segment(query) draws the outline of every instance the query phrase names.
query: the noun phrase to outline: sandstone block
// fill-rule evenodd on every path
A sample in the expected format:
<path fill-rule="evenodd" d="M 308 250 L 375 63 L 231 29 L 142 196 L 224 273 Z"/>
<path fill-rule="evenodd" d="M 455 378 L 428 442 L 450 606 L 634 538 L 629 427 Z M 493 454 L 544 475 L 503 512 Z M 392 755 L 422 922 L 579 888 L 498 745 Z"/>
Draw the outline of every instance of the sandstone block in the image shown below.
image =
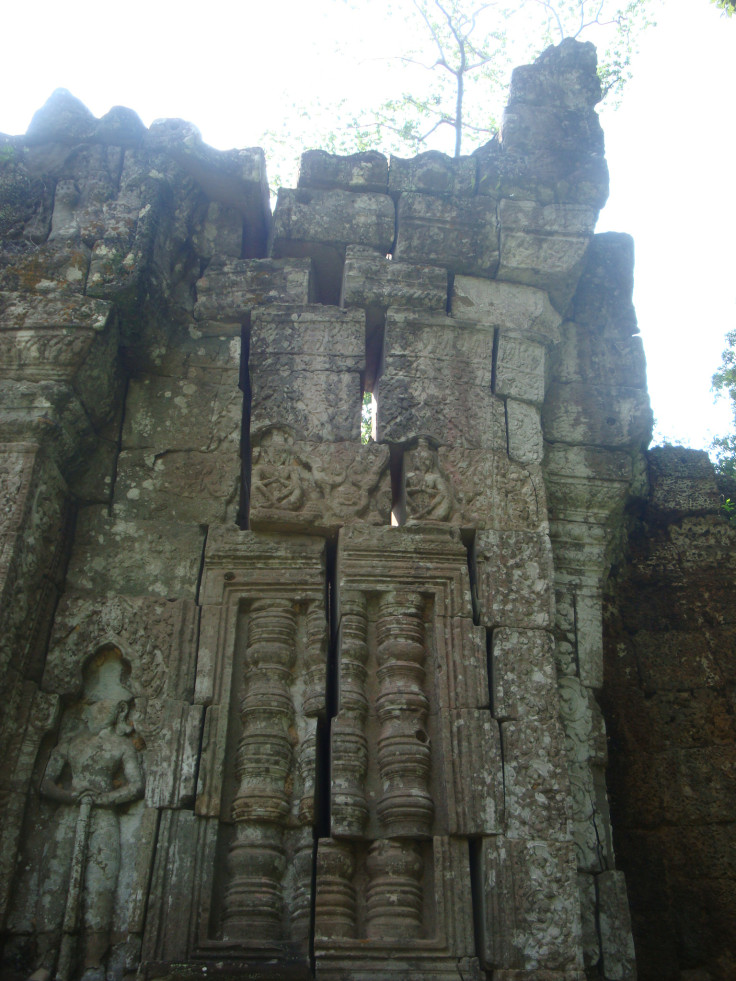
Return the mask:
<path fill-rule="evenodd" d="M 509 457 L 513 460 L 526 464 L 540 464 L 544 455 L 544 448 L 539 409 L 535 406 L 512 398 L 506 398 L 506 417 Z"/>
<path fill-rule="evenodd" d="M 35 382 L 6 380 L 0 389 L 0 440 L 10 443 L 31 442 L 46 446 L 51 452 L 58 466 L 65 472 L 70 468 L 76 469 L 81 465 L 94 442 L 90 419 L 71 385 L 54 381 Z"/>
<path fill-rule="evenodd" d="M 311 257 L 315 263 L 319 300 L 325 303 L 338 303 L 345 250 L 349 244 L 368 246 L 385 255 L 391 250 L 395 229 L 394 203 L 388 195 L 369 192 L 360 193 L 342 190 L 315 190 L 304 188 L 294 190 L 281 188 L 275 210 L 270 252 L 273 257 Z"/>
<path fill-rule="evenodd" d="M 124 449 L 148 449 L 160 454 L 166 451 L 192 451 L 206 453 L 225 443 L 236 456 L 240 445 L 243 404 L 243 397 L 238 388 L 238 372 L 231 370 L 206 370 L 192 367 L 185 377 L 173 377 L 146 375 L 142 380 L 130 381 L 122 439 Z"/>
<path fill-rule="evenodd" d="M 652 415 L 648 395 L 644 389 L 576 383 L 567 385 L 554 382 L 550 387 L 543 411 L 543 426 L 546 438 L 558 442 L 586 444 L 615 448 L 627 445 L 637 445 L 648 442 L 652 425 Z"/>
<path fill-rule="evenodd" d="M 34 114 L 26 134 L 26 141 L 30 143 L 58 142 L 73 144 L 89 138 L 94 130 L 96 119 L 82 102 L 65 89 L 57 88 L 43 106 Z"/>
<path fill-rule="evenodd" d="M 537 976 L 555 978 L 580 978 L 582 971 L 580 949 L 581 933 L 576 871 L 572 844 L 561 842 L 510 840 L 499 836 L 481 839 L 479 860 L 481 877 L 481 959 L 483 966 L 509 978 L 533 978 Z"/>
<path fill-rule="evenodd" d="M 146 150 L 164 154 L 175 161 L 201 188 L 209 198 L 236 211 L 242 216 L 244 225 L 243 255 L 246 259 L 264 255 L 270 227 L 269 195 L 264 152 L 260 147 L 218 151 L 204 143 L 196 127 L 179 119 L 160 119 L 154 121 L 144 137 L 143 146 Z"/>
<path fill-rule="evenodd" d="M 66 293 L 83 294 L 90 262 L 91 250 L 82 242 L 57 245 L 44 244 L 25 253 L 5 252 L 0 251 L 0 290 L 4 293 L 21 292 L 39 292 L 43 294 Z"/>
<path fill-rule="evenodd" d="M 451 300 L 451 316 L 489 328 L 501 328 L 501 336 L 521 337 L 546 345 L 555 344 L 559 339 L 560 316 L 553 308 L 546 293 L 542 290 L 520 284 L 485 280 L 477 277 L 455 276 Z"/>
<path fill-rule="evenodd" d="M 341 304 L 346 307 L 359 306 L 367 310 L 385 312 L 387 308 L 401 307 L 413 310 L 424 310 L 436 314 L 444 313 L 447 301 L 447 270 L 441 268 L 391 260 L 376 252 L 359 246 L 347 246 L 341 298 Z"/>
<path fill-rule="evenodd" d="M 476 183 L 476 162 L 473 156 L 455 158 L 436 151 L 427 151 L 409 159 L 392 156 L 389 169 L 389 191 L 393 194 L 408 192 L 415 192 L 443 196 L 471 196 L 475 193 Z"/>
<path fill-rule="evenodd" d="M 386 192 L 389 178 L 388 163 L 384 155 L 375 151 L 369 151 L 345 155 L 332 154 L 322 150 L 307 150 L 301 157 L 298 181 L 298 187 L 325 190 L 342 189 L 340 190 L 371 192 Z"/>
<path fill-rule="evenodd" d="M 198 228 L 193 231 L 192 237 L 193 245 L 199 256 L 206 260 L 211 260 L 214 256 L 240 259 L 242 251 L 244 230 L 242 216 L 218 202 L 210 202 Z"/>
<path fill-rule="evenodd" d="M 233 446 L 206 452 L 185 449 L 169 451 L 135 450 L 123 451 L 119 454 L 115 490 L 115 503 L 118 515 L 139 519 L 156 519 L 163 516 L 167 521 L 201 523 L 211 525 L 234 519 L 240 481 L 240 460 Z"/>
<path fill-rule="evenodd" d="M 399 198 L 396 248 L 394 254 L 396 259 L 425 264 L 442 266 L 457 274 L 493 277 L 498 267 L 499 250 L 495 200 L 483 197 L 468 198 L 462 197 L 444 198 L 404 191 Z"/>
<path fill-rule="evenodd" d="M 610 386 L 621 386 L 630 388 L 646 390 L 646 361 L 641 337 L 597 330 L 567 322 L 562 329 L 562 341 L 555 353 L 554 378 L 561 383 L 583 382 L 593 385 L 599 384 L 603 381 Z"/>
<path fill-rule="evenodd" d="M 567 762 L 570 785 L 570 802 L 573 840 L 575 845 L 578 870 L 595 873 L 611 866 L 614 861 L 609 810 L 606 791 L 605 768 L 601 765 L 586 763 Z"/>
<path fill-rule="evenodd" d="M 416 514 L 424 514 L 419 520 L 441 520 L 472 529 L 494 528 L 500 530 L 518 530 L 547 532 L 547 518 L 544 503 L 544 485 L 540 467 L 527 467 L 510 460 L 504 451 L 485 450 L 481 452 L 461 447 L 440 447 L 435 455 L 426 443 L 420 442 L 418 450 L 405 453 L 404 469 L 406 482 L 412 481 L 416 485 L 412 494 L 407 492 L 402 511 L 400 501 L 397 509 L 411 522 Z M 417 453 L 426 458 L 428 453 L 436 458 L 436 463 L 427 468 L 416 464 Z M 440 499 L 446 496 L 450 506 L 445 507 Z M 434 487 L 426 489 L 427 479 Z M 434 511 L 435 518 L 428 517 Z"/>
<path fill-rule="evenodd" d="M 63 296 L 46 296 L 36 293 L 1 292 L 0 297 L 0 330 L 32 330 L 38 328 L 81 328 L 96 332 L 102 332 L 109 323 L 112 315 L 112 305 L 104 300 L 69 295 Z"/>
<path fill-rule="evenodd" d="M 554 641 L 551 633 L 544 631 L 501 627 L 493 630 L 491 655 L 492 659 L 491 677 L 492 681 L 492 709 L 494 717 L 502 721 L 515 720 L 525 723 L 540 718 L 547 718 L 553 713 L 556 702 L 556 678 L 554 658 Z"/>
<path fill-rule="evenodd" d="M 649 466 L 650 506 L 661 514 L 667 514 L 671 519 L 680 515 L 717 512 L 721 502 L 712 463 L 705 452 L 679 447 L 669 446 L 652 448 L 647 455 Z"/>
<path fill-rule="evenodd" d="M 597 969 L 600 959 L 600 943 L 598 935 L 597 918 L 597 905 L 594 875 L 587 873 L 578 873 L 578 890 L 580 899 L 583 957 L 585 969 Z"/>
<path fill-rule="evenodd" d="M 447 769 L 452 773 L 452 783 L 446 782 L 448 797 L 448 833 L 468 837 L 498 833 L 504 828 L 504 809 L 505 805 L 503 763 L 499 725 L 486 710 L 463 709 L 451 711 L 447 724 L 444 750 Z M 473 772 L 473 779 L 468 783 L 467 774 Z"/>
<path fill-rule="evenodd" d="M 622 233 L 606 232 L 593 235 L 586 258 L 586 263 L 577 288 L 572 307 L 572 319 L 578 324 L 612 330 L 623 335 L 634 334 L 638 329 L 632 300 L 634 280 L 634 243 L 632 237 Z"/>
<path fill-rule="evenodd" d="M 446 318 L 408 316 L 392 310 L 387 316 L 383 369 L 376 391 L 378 440 L 402 443 L 420 437 L 428 437 L 440 444 L 498 449 L 505 448 L 505 425 L 502 403 L 491 394 L 493 351 L 493 333 Z"/>
<path fill-rule="evenodd" d="M 496 395 L 508 396 L 541 405 L 544 399 L 545 387 L 545 369 L 546 351 L 542 344 L 522 337 L 514 336 L 503 330 L 499 332 L 496 362 Z"/>
<path fill-rule="evenodd" d="M 260 431 L 253 441 L 250 492 L 249 526 L 255 530 L 310 530 L 332 535 L 344 524 L 358 520 L 373 524 L 389 525 L 392 503 L 388 447 L 372 443 L 365 445 L 352 442 L 325 443 L 295 441 L 291 433 L 281 428 Z"/>
<path fill-rule="evenodd" d="M 108 516 L 107 508 L 94 506 L 83 510 L 78 517 L 76 547 L 67 572 L 67 583 L 73 589 L 134 595 L 189 597 L 196 595 L 205 532 L 200 525 L 183 525 L 175 522 L 126 519 Z"/>
<path fill-rule="evenodd" d="M 569 841 L 571 834 L 570 786 L 564 757 L 562 732 L 558 719 L 551 717 L 524 722 L 510 721 L 501 723 L 503 745 L 504 793 L 506 824 L 509 836 L 515 838 Z"/>
<path fill-rule="evenodd" d="M 254 307 L 276 303 L 291 303 L 305 305 L 315 302 L 312 266 L 309 259 L 258 259 L 248 260 L 214 257 L 203 275 L 196 283 L 197 301 L 193 310 L 200 330 L 220 332 L 224 325 L 231 325 L 238 331 L 241 324 L 248 322 Z"/>
<path fill-rule="evenodd" d="M 504 198 L 499 205 L 500 241 L 500 260 L 498 270 L 498 279 L 526 284 L 549 292 L 554 306 L 563 312 L 575 291 L 597 215 L 596 211 L 586 206 L 559 204 L 538 205 L 532 202 Z"/>
<path fill-rule="evenodd" d="M 481 623 L 489 627 L 503 626 L 530 629 L 550 629 L 553 619 L 553 599 L 551 585 L 553 578 L 552 552 L 547 534 L 522 531 L 500 530 L 485 530 L 477 534 L 475 543 L 479 613 Z"/>
<path fill-rule="evenodd" d="M 524 103 L 531 105 L 548 105 L 583 111 L 593 108 L 601 99 L 600 82 L 597 75 L 597 58 L 595 46 L 589 42 L 582 43 L 567 37 L 560 45 L 548 47 L 533 64 L 518 67 L 513 71 L 509 95 L 509 104 Z"/>

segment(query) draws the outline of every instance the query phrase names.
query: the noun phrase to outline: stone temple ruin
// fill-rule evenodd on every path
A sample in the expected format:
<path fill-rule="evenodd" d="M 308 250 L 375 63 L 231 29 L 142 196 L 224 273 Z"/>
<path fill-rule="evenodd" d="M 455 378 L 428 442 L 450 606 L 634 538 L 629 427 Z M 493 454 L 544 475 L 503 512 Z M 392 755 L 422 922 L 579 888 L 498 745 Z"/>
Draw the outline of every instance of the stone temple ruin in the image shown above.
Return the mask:
<path fill-rule="evenodd" d="M 25 137 L 0 138 L 0 641 L 1 645 L 0 910 L 3 979 L 328 979 L 338 981 L 622 981 L 640 978 L 733 979 L 733 787 L 733 650 L 728 606 L 735 534 L 718 512 L 718 489 L 703 453 L 645 449 L 652 431 L 643 353 L 632 305 L 633 245 L 625 234 L 593 234 L 608 188 L 593 47 L 567 41 L 514 73 L 501 136 L 468 157 L 303 154 L 298 187 L 281 191 L 272 217 L 262 150 L 214 151 L 179 119 L 144 126 L 130 110 L 115 108 L 99 120 L 61 90 L 37 113 Z M 360 439 L 363 393 L 374 397 L 374 440 Z"/>

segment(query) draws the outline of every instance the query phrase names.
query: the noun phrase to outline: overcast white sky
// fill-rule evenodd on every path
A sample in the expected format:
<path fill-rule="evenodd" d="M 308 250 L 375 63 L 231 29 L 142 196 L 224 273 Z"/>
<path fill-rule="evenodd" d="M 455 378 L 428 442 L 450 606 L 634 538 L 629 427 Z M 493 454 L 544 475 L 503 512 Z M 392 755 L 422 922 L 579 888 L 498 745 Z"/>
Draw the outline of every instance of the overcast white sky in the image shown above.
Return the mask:
<path fill-rule="evenodd" d="M 258 144 L 265 130 L 276 127 L 293 102 L 328 101 L 334 93 L 360 92 L 364 105 L 378 104 L 391 92 L 391 73 L 384 62 L 366 60 L 365 49 L 387 51 L 401 39 L 391 21 L 391 0 L 356 0 L 353 11 L 335 0 L 242 0 L 238 3 L 155 0 L 129 0 L 123 5 L 80 0 L 69 6 L 55 0 L 38 0 L 33 4 L 12 4 L 3 9 L 4 51 L 0 66 L 0 133 L 24 133 L 33 114 L 56 87 L 67 87 L 99 117 L 115 104 L 133 107 L 147 125 L 155 118 L 177 115 L 198 125 L 206 141 L 220 148 Z M 736 281 L 732 243 L 736 219 L 736 182 L 733 176 L 736 139 L 733 123 L 736 20 L 725 20 L 707 0 L 666 0 L 655 27 L 643 36 L 633 78 L 619 110 L 602 114 L 611 179 L 611 196 L 597 229 L 627 231 L 635 237 L 637 254 L 635 300 L 648 360 L 650 392 L 659 435 L 700 448 L 732 425 L 727 404 L 715 405 L 709 388 L 728 330 L 736 329 Z M 342 40 L 343 58 L 333 57 L 335 37 Z"/>

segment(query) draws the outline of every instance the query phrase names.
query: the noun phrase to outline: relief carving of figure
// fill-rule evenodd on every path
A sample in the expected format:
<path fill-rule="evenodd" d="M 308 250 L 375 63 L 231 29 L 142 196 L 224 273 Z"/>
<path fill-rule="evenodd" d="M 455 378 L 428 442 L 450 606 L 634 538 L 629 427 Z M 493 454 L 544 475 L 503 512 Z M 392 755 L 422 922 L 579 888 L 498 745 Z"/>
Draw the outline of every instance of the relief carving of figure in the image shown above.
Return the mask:
<path fill-rule="evenodd" d="M 42 796 L 61 805 L 55 814 L 55 825 L 48 838 L 37 905 L 37 919 L 50 941 L 40 966 L 31 977 L 33 981 L 44 981 L 51 976 L 56 961 L 56 978 L 63 981 L 80 972 L 84 981 L 101 981 L 105 976 L 105 961 L 111 945 L 115 896 L 120 868 L 120 837 L 119 808 L 144 796 L 144 777 L 138 752 L 131 738 L 132 728 L 127 719 L 133 695 L 124 685 L 125 662 L 115 646 L 103 647 L 86 665 L 83 699 L 67 711 L 59 741 L 52 751 L 39 789 Z M 82 938 L 77 951 L 77 936 Z"/>
<path fill-rule="evenodd" d="M 411 454 L 411 469 L 407 472 L 405 485 L 406 491 L 407 513 L 409 520 L 425 520 L 440 521 L 449 519 L 453 509 L 452 491 L 448 481 L 440 470 L 436 453 L 426 439 L 420 437 L 417 447 Z"/>
<path fill-rule="evenodd" d="M 257 507 L 295 511 L 299 510 L 304 502 L 305 495 L 301 477 L 301 462 L 295 454 L 288 436 L 278 429 L 274 429 L 263 437 L 259 446 L 254 448 L 252 466 L 252 482 L 253 505 Z"/>

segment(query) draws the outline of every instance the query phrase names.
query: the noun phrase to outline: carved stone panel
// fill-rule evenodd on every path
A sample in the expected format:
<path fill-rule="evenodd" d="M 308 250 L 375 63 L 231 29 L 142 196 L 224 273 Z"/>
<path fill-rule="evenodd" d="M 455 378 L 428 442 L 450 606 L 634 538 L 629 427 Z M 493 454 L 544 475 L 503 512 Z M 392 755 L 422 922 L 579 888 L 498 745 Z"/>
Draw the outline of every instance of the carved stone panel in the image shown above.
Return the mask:
<path fill-rule="evenodd" d="M 209 536 L 201 594 L 203 605 L 195 701 L 207 703 L 195 813 L 203 827 L 189 830 L 197 844 L 182 865 L 170 871 L 172 889 L 181 890 L 181 876 L 193 876 L 191 864 L 213 868 L 204 888 L 194 894 L 187 914 L 193 925 L 188 936 L 188 956 L 244 964 L 257 973 L 273 958 L 305 967 L 307 962 L 311 897 L 314 810 L 319 720 L 324 717 L 327 665 L 324 554 L 321 539 L 213 529 Z M 182 940 L 156 940 L 153 950 L 180 949 Z M 216 834 L 204 830 L 217 818 Z"/>
<path fill-rule="evenodd" d="M 344 529 L 339 548 L 340 627 L 338 713 L 332 728 L 332 790 L 331 831 L 333 836 L 366 839 L 401 837 L 422 840 L 434 834 L 481 834 L 496 831 L 502 816 L 500 736 L 490 715 L 484 632 L 472 624 L 465 595 L 459 611 L 449 617 L 444 613 L 457 587 L 467 589 L 467 560 L 464 548 L 450 529 L 417 526 L 376 530 L 372 541 L 362 528 Z M 465 786 L 470 759 L 475 776 L 471 789 Z"/>
<path fill-rule="evenodd" d="M 250 427 L 252 435 L 271 426 L 292 428 L 297 439 L 312 441 L 359 441 L 361 410 L 361 373 L 365 366 L 365 314 L 361 311 L 316 306 L 307 308 L 275 306 L 254 312 L 252 317 L 249 362 L 251 392 Z"/>
<path fill-rule="evenodd" d="M 342 525 L 356 521 L 387 525 L 390 521 L 392 495 L 389 468 L 389 448 L 375 443 L 363 444 L 352 442 L 331 443 L 295 441 L 290 431 L 275 427 L 261 431 L 253 440 L 249 524 L 253 530 L 308 530 L 333 535 Z"/>
<path fill-rule="evenodd" d="M 506 436 L 503 403 L 491 393 L 493 358 L 493 332 L 449 318 L 427 315 L 421 318 L 391 309 L 387 315 L 383 369 L 376 392 L 378 440 L 403 443 L 419 437 L 430 437 L 436 444 L 506 450 Z"/>
<path fill-rule="evenodd" d="M 421 842 L 402 839 L 380 839 L 369 844 L 320 838 L 317 854 L 317 889 L 315 913 L 316 978 L 365 980 L 382 978 L 403 979 L 408 977 L 435 978 L 439 981 L 480 981 L 480 973 L 475 951 L 467 844 L 457 838 L 437 837 Z"/>

